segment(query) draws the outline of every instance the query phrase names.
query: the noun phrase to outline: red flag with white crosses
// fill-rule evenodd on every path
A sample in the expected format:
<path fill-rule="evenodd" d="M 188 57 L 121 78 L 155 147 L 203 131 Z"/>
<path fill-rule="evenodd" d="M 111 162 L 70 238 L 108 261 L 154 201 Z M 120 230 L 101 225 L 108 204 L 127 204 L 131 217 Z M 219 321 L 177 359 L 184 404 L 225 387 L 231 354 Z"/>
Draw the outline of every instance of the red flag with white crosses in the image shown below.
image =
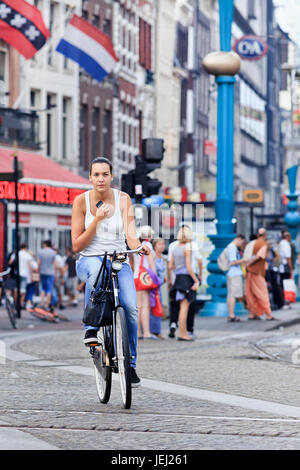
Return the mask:
<path fill-rule="evenodd" d="M 6 42 L 19 51 L 26 59 L 30 59 L 46 42 L 50 35 L 49 31 L 46 27 L 43 20 L 41 12 L 34 6 L 23 0 L 0 0 L 0 37 Z"/>

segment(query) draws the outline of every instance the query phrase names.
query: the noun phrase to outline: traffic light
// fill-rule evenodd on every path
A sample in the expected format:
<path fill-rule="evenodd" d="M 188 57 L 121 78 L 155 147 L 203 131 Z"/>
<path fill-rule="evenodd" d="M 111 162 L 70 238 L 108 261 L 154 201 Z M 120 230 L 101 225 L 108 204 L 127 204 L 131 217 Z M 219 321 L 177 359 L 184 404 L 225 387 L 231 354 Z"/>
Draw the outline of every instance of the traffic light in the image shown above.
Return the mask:
<path fill-rule="evenodd" d="M 134 197 L 135 196 L 134 185 L 134 174 L 135 172 L 136 171 L 132 170 L 126 174 L 122 174 L 121 181 L 121 190 L 129 194 L 130 197 Z"/>
<path fill-rule="evenodd" d="M 158 194 L 160 188 L 163 183 L 157 179 L 151 178 L 146 175 L 156 169 L 161 168 L 161 161 L 163 160 L 165 148 L 163 139 L 154 138 L 142 139 L 142 161 L 144 164 L 143 175 L 146 176 L 146 181 L 144 189 L 144 193 L 146 197 Z"/>
<path fill-rule="evenodd" d="M 142 141 L 142 156 L 136 156 L 136 164 L 134 170 L 130 170 L 127 174 L 123 174 L 121 183 L 122 185 L 122 191 L 128 193 L 130 197 L 134 197 L 139 200 L 143 197 L 149 197 L 158 194 L 160 188 L 163 183 L 157 179 L 151 178 L 146 174 L 153 172 L 152 171 L 161 167 L 161 162 L 163 158 L 165 150 L 163 144 L 164 143 L 163 139 L 149 138 Z"/>

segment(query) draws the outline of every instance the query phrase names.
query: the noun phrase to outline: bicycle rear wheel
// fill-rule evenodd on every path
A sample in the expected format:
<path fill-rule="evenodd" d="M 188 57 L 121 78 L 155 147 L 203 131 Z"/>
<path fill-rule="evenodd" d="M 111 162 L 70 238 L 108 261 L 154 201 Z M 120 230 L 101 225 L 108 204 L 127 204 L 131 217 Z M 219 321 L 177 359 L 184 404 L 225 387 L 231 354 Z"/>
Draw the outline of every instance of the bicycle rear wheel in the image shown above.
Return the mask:
<path fill-rule="evenodd" d="M 118 307 L 116 311 L 116 349 L 115 354 L 117 358 L 118 368 L 118 372 L 119 376 L 121 393 L 123 405 L 125 409 L 129 409 L 131 406 L 132 394 L 130 372 L 130 353 L 128 336 L 126 320 L 124 311 L 122 307 Z"/>
<path fill-rule="evenodd" d="M 112 376 L 108 351 L 110 338 L 110 327 L 104 327 L 99 330 L 98 334 L 99 346 L 94 347 L 93 359 L 94 365 L 94 369 L 96 384 L 97 391 L 100 402 L 105 404 L 109 401 L 111 392 Z"/>
<path fill-rule="evenodd" d="M 5 299 L 6 308 L 9 319 L 13 328 L 15 329 L 17 328 L 16 321 L 17 314 L 13 301 L 11 301 L 7 296 Z"/>

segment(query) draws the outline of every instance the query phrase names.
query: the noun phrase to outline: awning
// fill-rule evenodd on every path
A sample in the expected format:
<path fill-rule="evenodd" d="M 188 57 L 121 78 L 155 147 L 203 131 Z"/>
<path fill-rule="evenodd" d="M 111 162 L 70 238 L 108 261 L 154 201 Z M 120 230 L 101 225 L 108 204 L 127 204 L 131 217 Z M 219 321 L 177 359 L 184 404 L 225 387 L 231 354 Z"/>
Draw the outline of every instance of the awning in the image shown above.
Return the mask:
<path fill-rule="evenodd" d="M 52 185 L 73 188 L 91 189 L 91 184 L 89 180 L 77 174 L 76 174 L 50 159 L 39 154 L 22 151 L 18 151 L 18 160 L 23 162 L 23 178 L 19 180 L 22 183 L 37 183 L 47 185 Z M 13 172 L 13 161 L 14 150 L 12 149 L 0 148 L 0 172 Z"/>

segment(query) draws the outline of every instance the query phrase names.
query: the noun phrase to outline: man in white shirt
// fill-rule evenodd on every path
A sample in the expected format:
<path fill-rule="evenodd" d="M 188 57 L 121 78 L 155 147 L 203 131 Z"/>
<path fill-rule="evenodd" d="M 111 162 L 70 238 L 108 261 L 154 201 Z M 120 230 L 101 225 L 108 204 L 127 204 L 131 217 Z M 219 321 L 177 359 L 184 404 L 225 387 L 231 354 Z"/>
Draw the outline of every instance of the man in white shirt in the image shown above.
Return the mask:
<path fill-rule="evenodd" d="M 239 233 L 232 242 L 228 246 L 228 260 L 230 267 L 226 274 L 227 284 L 227 297 L 228 319 L 229 322 L 233 322 L 240 321 L 235 315 L 235 311 L 236 299 L 242 298 L 244 295 L 243 272 L 240 265 L 247 262 L 245 258 L 241 259 L 241 256 L 239 250 L 246 242 L 245 236 Z"/>
<path fill-rule="evenodd" d="M 290 242 L 290 237 L 291 239 L 290 233 L 286 230 L 282 230 L 282 238 L 279 244 L 279 254 L 281 261 L 279 268 L 280 275 L 282 287 L 283 287 L 283 279 L 289 279 L 293 278 L 293 269 L 292 254 L 292 250 Z"/>
<path fill-rule="evenodd" d="M 31 265 L 32 257 L 30 253 L 28 252 L 28 248 L 26 244 L 22 244 L 19 251 L 19 264 L 20 286 L 20 295 L 21 293 L 20 301 L 22 308 L 24 305 L 27 284 L 31 282 L 31 275 L 32 269 Z"/>

